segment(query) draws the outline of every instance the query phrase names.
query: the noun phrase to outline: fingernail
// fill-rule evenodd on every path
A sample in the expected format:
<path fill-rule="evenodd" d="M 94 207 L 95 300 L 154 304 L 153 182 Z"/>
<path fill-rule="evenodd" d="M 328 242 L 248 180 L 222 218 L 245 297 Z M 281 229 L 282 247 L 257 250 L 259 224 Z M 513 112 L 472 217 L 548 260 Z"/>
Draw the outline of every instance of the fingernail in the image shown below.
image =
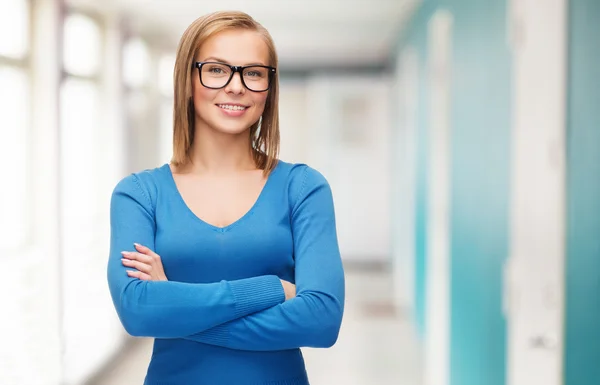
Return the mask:
<path fill-rule="evenodd" d="M 124 256 L 128 255 L 129 253 L 125 251 L 123 251 L 120 253 Z"/>
<path fill-rule="evenodd" d="M 137 244 L 139 243 L 134 243 L 135 246 L 137 246 L 141 247 L 143 245 Z"/>

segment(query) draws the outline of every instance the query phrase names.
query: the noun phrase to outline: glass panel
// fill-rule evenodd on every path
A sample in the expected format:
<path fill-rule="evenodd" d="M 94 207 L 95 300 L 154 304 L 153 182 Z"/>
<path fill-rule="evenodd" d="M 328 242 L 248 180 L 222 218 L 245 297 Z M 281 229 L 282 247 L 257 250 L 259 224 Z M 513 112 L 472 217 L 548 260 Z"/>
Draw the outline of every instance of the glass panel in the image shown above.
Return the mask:
<path fill-rule="evenodd" d="M 29 9 L 27 0 L 0 0 L 0 56 L 5 56 L 19 59 L 26 55 L 29 47 Z"/>
<path fill-rule="evenodd" d="M 98 190 L 96 174 L 98 159 L 96 137 L 98 114 L 98 103 L 99 97 L 96 84 L 91 81 L 75 79 L 67 79 L 64 83 L 61 90 L 61 127 L 60 138 L 62 179 L 61 184 L 62 217 L 65 254 L 72 250 L 89 243 L 94 233 L 93 228 L 99 207 L 97 194 Z"/>
<path fill-rule="evenodd" d="M 0 116 L 0 164 L 7 166 L 3 168 L 3 178 L 11 182 L 9 186 L 4 186 L 0 191 L 0 249 L 10 249 L 18 247 L 24 243 L 28 234 L 30 211 L 30 198 L 28 181 L 29 159 L 28 147 L 30 129 L 29 122 L 29 85 L 27 74 L 21 69 L 17 68 L 0 66 L 0 105 L 2 109 Z"/>
<path fill-rule="evenodd" d="M 133 88 L 142 87 L 148 83 L 150 72 L 150 54 L 147 46 L 145 42 L 138 38 L 130 39 L 124 46 L 123 51 L 123 79 L 125 84 Z"/>
<path fill-rule="evenodd" d="M 86 16 L 78 14 L 71 14 L 65 19 L 64 32 L 64 69 L 71 74 L 82 76 L 91 76 L 96 75 L 99 71 L 100 65 L 101 43 L 101 32 L 96 22 L 92 19 Z"/>

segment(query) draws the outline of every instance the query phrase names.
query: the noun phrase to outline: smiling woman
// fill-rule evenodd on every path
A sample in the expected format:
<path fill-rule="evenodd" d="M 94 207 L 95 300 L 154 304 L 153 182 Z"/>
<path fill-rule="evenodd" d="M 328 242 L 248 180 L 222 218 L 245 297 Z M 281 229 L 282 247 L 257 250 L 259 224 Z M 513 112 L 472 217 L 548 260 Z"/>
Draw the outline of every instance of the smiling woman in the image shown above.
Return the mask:
<path fill-rule="evenodd" d="M 291 164 L 278 159 L 279 139 L 277 56 L 270 34 L 251 17 L 241 12 L 218 12 L 199 18 L 184 33 L 177 51 L 174 75 L 173 155 L 171 162 L 154 169 L 140 171 L 122 179 L 114 189 L 111 204 L 111 241 L 108 265 L 108 282 L 114 305 L 124 327 L 131 335 L 154 337 L 154 349 L 144 384 L 279 385 L 309 385 L 300 347 L 329 347 L 336 343 L 344 309 L 345 282 L 338 244 L 332 194 L 327 180 L 316 170 L 304 164 Z"/>

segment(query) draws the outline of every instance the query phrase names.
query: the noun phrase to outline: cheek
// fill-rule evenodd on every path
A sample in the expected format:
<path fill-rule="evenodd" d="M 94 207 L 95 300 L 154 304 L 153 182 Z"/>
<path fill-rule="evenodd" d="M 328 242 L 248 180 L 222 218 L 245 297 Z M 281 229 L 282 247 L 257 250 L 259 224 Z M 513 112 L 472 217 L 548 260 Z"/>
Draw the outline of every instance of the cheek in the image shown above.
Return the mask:
<path fill-rule="evenodd" d="M 268 95 L 268 94 L 264 93 L 266 94 L 257 94 L 254 99 L 254 103 L 259 111 L 261 115 L 263 113 L 266 103 Z"/>
<path fill-rule="evenodd" d="M 194 91 L 194 101 L 196 101 L 200 103 L 204 103 L 209 102 L 213 99 L 214 99 L 214 91 L 203 87 L 197 87 Z"/>
<path fill-rule="evenodd" d="M 203 87 L 199 87 L 194 89 L 193 94 L 193 99 L 196 112 L 198 112 L 208 109 L 209 105 L 213 104 L 213 100 L 215 99 L 215 91 L 213 90 L 207 89 Z"/>

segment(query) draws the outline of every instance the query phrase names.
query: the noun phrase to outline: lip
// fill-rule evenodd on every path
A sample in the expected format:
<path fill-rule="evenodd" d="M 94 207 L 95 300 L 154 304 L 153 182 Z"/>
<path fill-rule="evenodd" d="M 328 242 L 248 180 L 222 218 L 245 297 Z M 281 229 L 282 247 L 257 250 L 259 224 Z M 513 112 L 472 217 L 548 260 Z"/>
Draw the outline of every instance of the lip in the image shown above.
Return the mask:
<path fill-rule="evenodd" d="M 227 116 L 232 117 L 239 117 L 245 114 L 246 112 L 249 108 L 249 106 L 243 104 L 237 103 L 217 103 L 219 104 L 215 104 L 215 105 L 221 112 Z M 220 107 L 219 105 L 227 105 L 236 106 L 247 107 L 243 110 L 228 110 Z"/>

